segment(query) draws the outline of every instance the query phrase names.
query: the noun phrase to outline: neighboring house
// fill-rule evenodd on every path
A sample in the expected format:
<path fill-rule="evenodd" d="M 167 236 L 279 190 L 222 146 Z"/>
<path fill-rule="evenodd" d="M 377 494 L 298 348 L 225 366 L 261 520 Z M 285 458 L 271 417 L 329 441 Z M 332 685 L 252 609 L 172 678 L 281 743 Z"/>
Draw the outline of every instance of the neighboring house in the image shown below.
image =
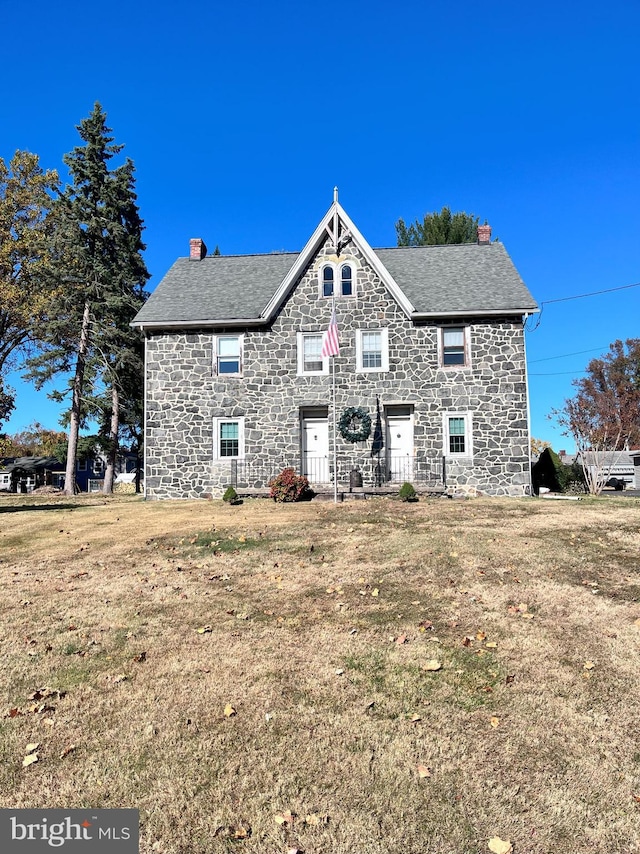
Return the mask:
<path fill-rule="evenodd" d="M 629 451 L 585 451 L 584 456 L 585 465 L 596 474 L 599 470 L 602 474 L 606 485 L 616 486 L 622 484 L 624 488 L 628 487 L 635 488 L 636 482 L 634 461 Z M 581 462 L 581 454 L 577 454 L 577 460 Z"/>
<path fill-rule="evenodd" d="M 75 474 L 77 491 L 84 492 L 102 492 L 107 461 L 103 453 L 90 454 L 83 458 L 76 461 L 76 470 Z M 132 483 L 135 479 L 135 472 L 138 459 L 137 455 L 124 451 L 118 454 L 116 465 L 116 476 L 123 472 L 133 472 Z M 54 476 L 53 485 L 64 489 L 65 470 Z"/>
<path fill-rule="evenodd" d="M 207 257 L 203 240 L 191 240 L 190 257 L 177 260 L 132 322 L 146 338 L 145 493 L 148 498 L 190 498 L 220 495 L 227 485 L 262 487 L 286 465 L 307 475 L 316 490 L 328 489 L 334 478 L 332 384 L 335 367 L 336 421 L 351 407 L 366 411 L 373 423 L 368 440 L 355 444 L 336 434 L 337 481 L 340 489 L 348 489 L 355 468 L 366 490 L 410 480 L 417 486 L 445 485 L 452 489 L 476 489 L 491 495 L 522 495 L 530 489 L 529 423 L 523 320 L 538 309 L 502 244 L 490 240 L 491 228 L 480 226 L 478 244 L 372 250 L 336 198 L 301 253 Z M 335 304 L 341 352 L 333 359 L 321 356 L 322 343 Z"/>
<path fill-rule="evenodd" d="M 0 489 L 12 492 L 26 493 L 31 492 L 36 488 L 43 486 L 55 485 L 55 479 L 63 467 L 56 457 L 41 457 L 31 456 L 14 458 L 5 465 L 4 469 L 0 474 Z"/>

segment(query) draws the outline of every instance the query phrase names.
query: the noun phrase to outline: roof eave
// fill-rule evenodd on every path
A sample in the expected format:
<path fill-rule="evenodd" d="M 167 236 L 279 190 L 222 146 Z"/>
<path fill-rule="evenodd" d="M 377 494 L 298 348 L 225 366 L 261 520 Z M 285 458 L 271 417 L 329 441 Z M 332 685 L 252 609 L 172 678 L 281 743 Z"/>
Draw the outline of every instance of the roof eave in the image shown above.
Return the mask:
<path fill-rule="evenodd" d="M 539 308 L 511 308 L 484 310 L 474 309 L 437 311 L 431 312 L 413 312 L 410 316 L 412 320 L 430 319 L 452 317 L 492 317 L 509 315 L 518 316 L 528 315 L 540 312 Z"/>
<path fill-rule="evenodd" d="M 234 318 L 208 319 L 173 321 L 144 321 L 131 322 L 130 326 L 141 329 L 143 331 L 150 330 L 214 327 L 232 327 L 263 326 L 266 322 L 264 318 L 246 318 L 242 319 Z"/>

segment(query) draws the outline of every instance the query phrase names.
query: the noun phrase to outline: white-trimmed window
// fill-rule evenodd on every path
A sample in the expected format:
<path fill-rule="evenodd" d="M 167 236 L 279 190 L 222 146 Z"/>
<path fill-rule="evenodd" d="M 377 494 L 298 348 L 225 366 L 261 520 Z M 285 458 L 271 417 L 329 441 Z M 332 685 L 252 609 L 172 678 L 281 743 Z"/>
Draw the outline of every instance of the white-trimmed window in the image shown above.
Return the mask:
<path fill-rule="evenodd" d="M 322 283 L 322 295 L 325 297 L 332 297 L 334 293 L 334 267 L 328 264 L 323 267 L 321 271 Z"/>
<path fill-rule="evenodd" d="M 340 268 L 340 280 L 341 296 L 353 296 L 353 283 L 354 271 L 352 265 L 347 263 L 348 264 L 342 264 Z"/>
<path fill-rule="evenodd" d="M 444 444 L 443 451 L 444 455 L 450 457 L 469 458 L 473 456 L 472 441 L 472 426 L 471 413 L 467 412 L 449 412 L 444 414 L 443 419 L 443 426 Z"/>
<path fill-rule="evenodd" d="M 243 335 L 216 335 L 214 341 L 214 372 L 219 376 L 240 376 L 242 372 Z"/>
<path fill-rule="evenodd" d="M 298 375 L 319 375 L 328 374 L 329 359 L 321 356 L 323 333 L 299 332 L 297 336 Z"/>
<path fill-rule="evenodd" d="M 464 367 L 469 365 L 468 327 L 460 326 L 449 326 L 440 328 L 439 333 L 439 363 L 441 367 Z"/>
<path fill-rule="evenodd" d="M 347 261 L 340 264 L 332 262 L 328 262 L 321 267 L 320 272 L 320 293 L 322 297 L 350 297 L 355 294 L 356 276 L 356 268 L 352 261 Z"/>
<path fill-rule="evenodd" d="M 389 367 L 388 344 L 388 328 L 381 329 L 364 329 L 356 330 L 356 362 L 358 371 L 363 372 L 387 371 Z"/>
<path fill-rule="evenodd" d="M 244 417 L 238 417 L 236 418 L 218 418 L 214 419 L 214 435 L 215 439 L 214 448 L 214 455 L 216 459 L 238 459 L 244 457 Z"/>

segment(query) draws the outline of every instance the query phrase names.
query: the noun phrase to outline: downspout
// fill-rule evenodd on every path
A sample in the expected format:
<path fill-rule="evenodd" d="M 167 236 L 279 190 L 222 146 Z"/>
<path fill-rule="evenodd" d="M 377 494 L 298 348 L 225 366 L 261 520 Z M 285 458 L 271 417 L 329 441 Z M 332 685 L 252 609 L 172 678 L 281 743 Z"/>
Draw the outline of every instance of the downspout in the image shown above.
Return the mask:
<path fill-rule="evenodd" d="M 527 406 L 528 443 L 528 458 L 529 480 L 529 495 L 533 497 L 532 468 L 531 435 L 531 417 L 528 372 L 528 365 L 525 329 L 530 313 L 526 312 L 523 316 L 523 339 L 524 361 L 525 383 Z"/>
<path fill-rule="evenodd" d="M 143 500 L 147 500 L 147 352 L 148 334 L 146 330 L 144 332 L 144 387 L 143 392 L 144 396 L 143 413 L 143 472 L 144 476 L 143 495 Z"/>

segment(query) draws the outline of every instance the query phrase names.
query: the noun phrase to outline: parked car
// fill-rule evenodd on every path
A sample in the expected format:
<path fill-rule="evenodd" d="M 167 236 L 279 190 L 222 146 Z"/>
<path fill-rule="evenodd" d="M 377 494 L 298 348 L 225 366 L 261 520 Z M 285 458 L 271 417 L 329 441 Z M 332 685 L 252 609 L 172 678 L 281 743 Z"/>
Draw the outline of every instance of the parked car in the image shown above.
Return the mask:
<path fill-rule="evenodd" d="M 627 484 L 625 480 L 617 477 L 612 477 L 604 484 L 608 487 L 611 487 L 618 491 L 621 491 L 625 489 Z"/>

